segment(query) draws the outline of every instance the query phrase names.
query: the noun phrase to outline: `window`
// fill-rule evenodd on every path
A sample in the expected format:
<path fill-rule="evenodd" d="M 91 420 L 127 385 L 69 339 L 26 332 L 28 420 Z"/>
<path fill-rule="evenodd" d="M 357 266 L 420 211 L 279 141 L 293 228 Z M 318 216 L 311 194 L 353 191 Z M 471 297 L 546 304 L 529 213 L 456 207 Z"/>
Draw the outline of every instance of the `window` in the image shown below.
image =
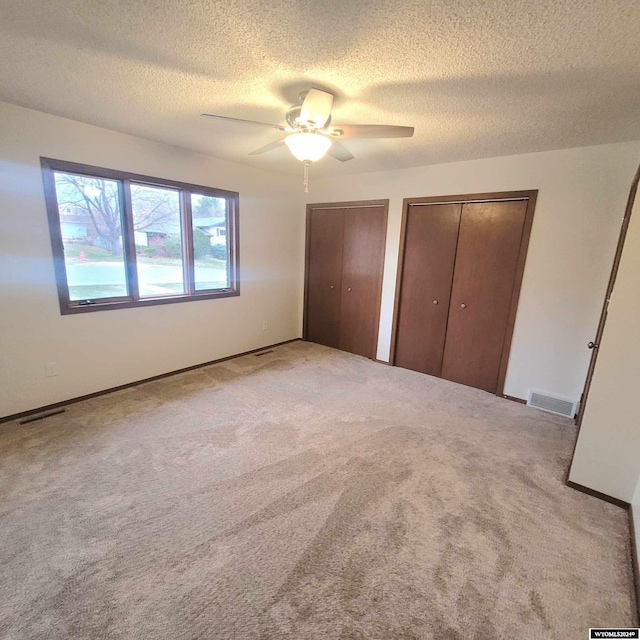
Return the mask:
<path fill-rule="evenodd" d="M 42 157 L 41 162 L 61 312 L 65 314 L 239 295 L 238 268 L 238 193 L 126 173 Z"/>

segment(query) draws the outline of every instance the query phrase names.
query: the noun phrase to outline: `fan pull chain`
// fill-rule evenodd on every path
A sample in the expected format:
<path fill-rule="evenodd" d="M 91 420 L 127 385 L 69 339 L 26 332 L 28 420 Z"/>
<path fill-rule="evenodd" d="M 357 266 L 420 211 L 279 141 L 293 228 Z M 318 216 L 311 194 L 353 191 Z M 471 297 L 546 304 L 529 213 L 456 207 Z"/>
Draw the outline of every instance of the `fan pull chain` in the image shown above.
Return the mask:
<path fill-rule="evenodd" d="M 305 189 L 305 193 L 309 193 L 308 183 L 309 185 L 309 170 L 310 162 L 305 160 L 304 165 L 304 178 L 303 182 Z"/>

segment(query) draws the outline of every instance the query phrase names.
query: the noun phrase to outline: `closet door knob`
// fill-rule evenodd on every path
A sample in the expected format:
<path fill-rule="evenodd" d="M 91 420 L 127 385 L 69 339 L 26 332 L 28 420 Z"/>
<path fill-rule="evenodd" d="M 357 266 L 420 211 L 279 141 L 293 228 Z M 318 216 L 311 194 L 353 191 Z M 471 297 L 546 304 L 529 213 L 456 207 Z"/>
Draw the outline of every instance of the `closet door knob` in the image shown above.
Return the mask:
<path fill-rule="evenodd" d="M 351 286 L 350 288 L 349 286 L 348 291 L 351 292 L 352 290 Z"/>
<path fill-rule="evenodd" d="M 331 284 L 330 289 L 334 289 L 334 285 L 332 285 Z"/>
<path fill-rule="evenodd" d="M 438 300 L 433 300 L 433 304 L 436 305 L 438 304 Z"/>
<path fill-rule="evenodd" d="M 463 309 L 464 309 L 468 306 L 464 303 L 463 303 L 459 306 Z"/>

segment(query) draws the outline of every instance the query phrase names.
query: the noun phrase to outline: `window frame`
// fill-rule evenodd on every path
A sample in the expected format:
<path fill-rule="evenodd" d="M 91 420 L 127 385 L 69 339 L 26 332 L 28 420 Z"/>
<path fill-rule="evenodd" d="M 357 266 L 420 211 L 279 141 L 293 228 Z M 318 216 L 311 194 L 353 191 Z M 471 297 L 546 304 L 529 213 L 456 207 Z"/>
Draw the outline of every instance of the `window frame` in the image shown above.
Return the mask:
<path fill-rule="evenodd" d="M 49 158 L 41 156 L 40 160 L 58 296 L 61 315 L 65 315 L 126 308 L 150 306 L 209 299 L 240 296 L 239 255 L 239 193 L 232 191 L 94 166 Z M 94 301 L 70 300 L 54 171 L 118 181 L 122 222 L 122 234 L 123 254 L 127 283 L 128 295 L 101 299 Z M 131 195 L 131 183 L 178 190 L 180 195 L 183 273 L 186 292 L 165 296 L 139 298 L 137 263 Z M 222 289 L 196 291 L 195 286 L 195 274 L 191 194 L 223 198 L 228 202 L 227 227 L 227 239 L 229 287 Z"/>

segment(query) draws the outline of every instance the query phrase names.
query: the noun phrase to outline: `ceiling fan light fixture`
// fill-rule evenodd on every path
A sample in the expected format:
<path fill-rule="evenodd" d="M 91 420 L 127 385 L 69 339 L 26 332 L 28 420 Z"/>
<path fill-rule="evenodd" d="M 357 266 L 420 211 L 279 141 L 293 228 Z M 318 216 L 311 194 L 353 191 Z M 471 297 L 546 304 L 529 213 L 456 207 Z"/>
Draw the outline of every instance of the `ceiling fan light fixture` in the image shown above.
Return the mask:
<path fill-rule="evenodd" d="M 328 137 L 316 133 L 300 132 L 286 136 L 285 142 L 292 154 L 299 160 L 305 162 L 314 162 L 322 158 L 331 146 L 332 142 Z"/>

